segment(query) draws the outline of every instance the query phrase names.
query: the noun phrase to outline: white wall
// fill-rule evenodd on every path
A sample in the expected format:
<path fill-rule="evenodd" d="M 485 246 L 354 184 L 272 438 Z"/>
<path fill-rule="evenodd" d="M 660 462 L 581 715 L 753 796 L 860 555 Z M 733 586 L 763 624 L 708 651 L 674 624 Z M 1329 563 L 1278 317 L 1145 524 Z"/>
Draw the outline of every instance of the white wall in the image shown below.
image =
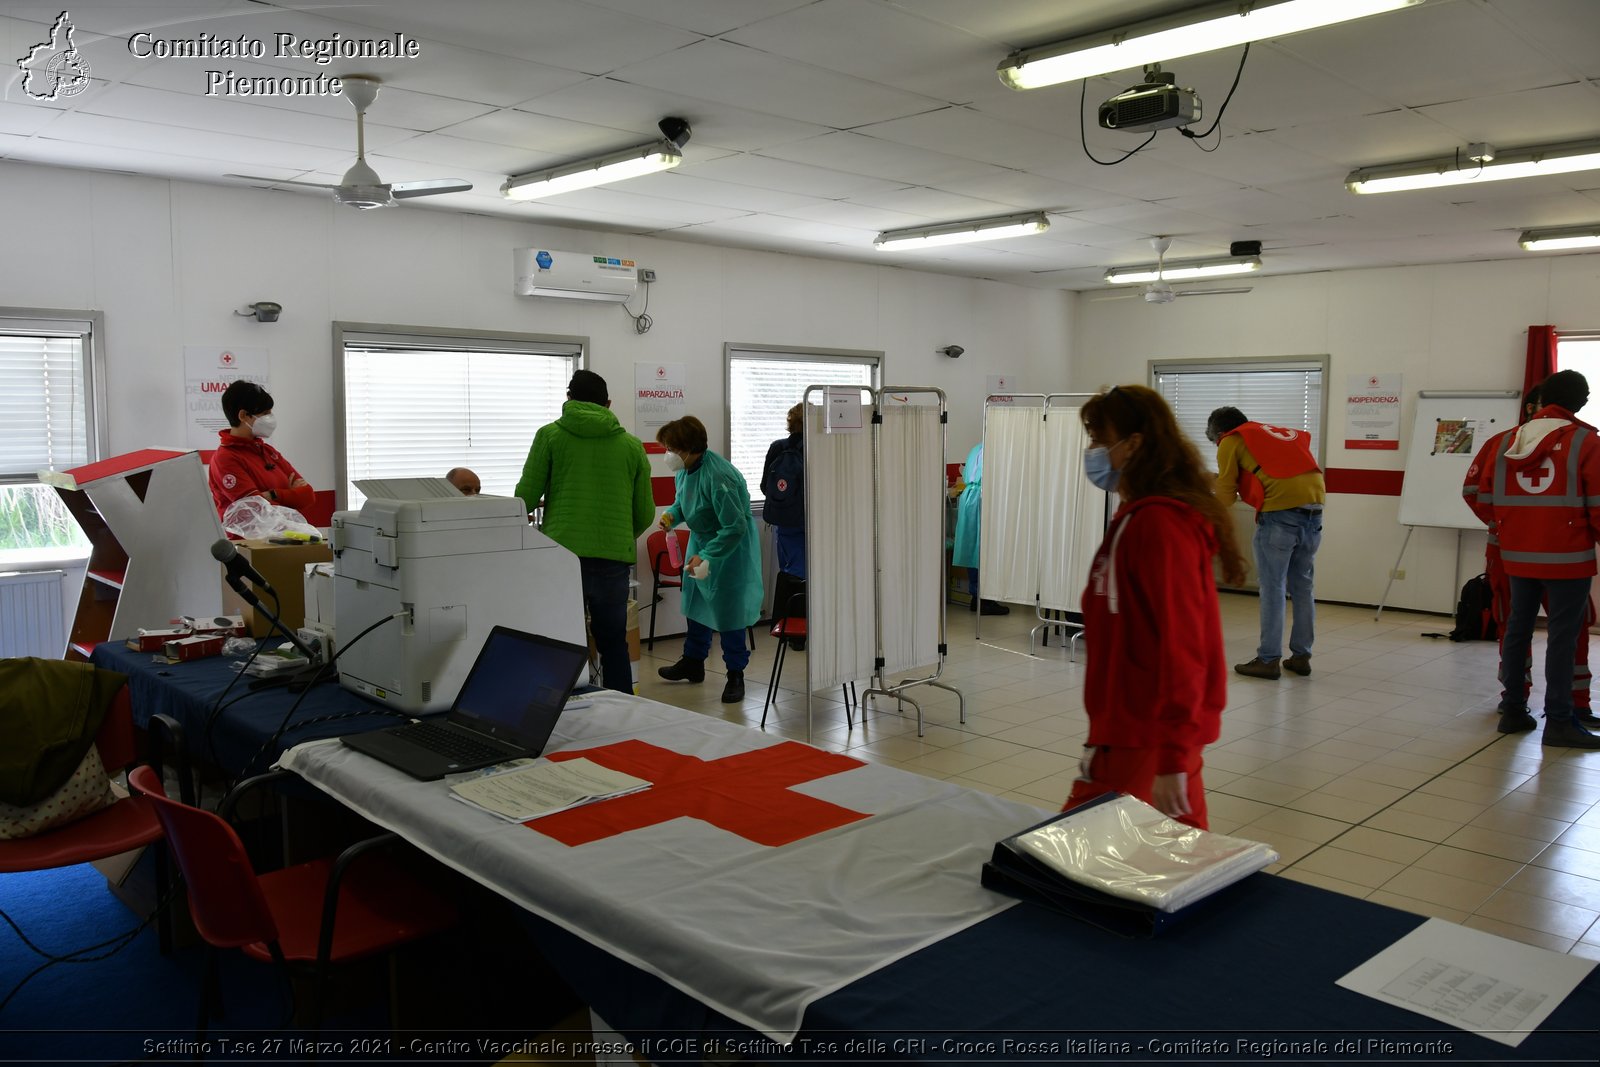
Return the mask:
<path fill-rule="evenodd" d="M 1403 470 L 1404 452 L 1345 450 L 1343 397 L 1351 374 L 1402 373 L 1403 385 L 1402 447 L 1409 440 L 1418 390 L 1521 389 L 1528 324 L 1553 324 L 1567 330 L 1600 330 L 1600 255 L 1561 255 L 1476 263 L 1335 272 L 1249 280 L 1255 291 L 1247 295 L 1182 299 L 1166 305 L 1148 305 L 1137 299 L 1110 301 L 1079 297 L 1071 362 L 1060 365 L 1058 387 L 1082 389 L 1123 382 L 1147 382 L 1149 360 L 1329 354 L 1326 466 L 1331 468 Z M 1319 599 L 1376 604 L 1403 543 L 1405 530 L 1398 524 L 1398 497 L 1338 495 L 1328 501 L 1316 583 Z M 1407 577 L 1393 585 L 1389 605 L 1452 612 L 1461 581 L 1482 570 L 1483 534 L 1474 530 L 1459 535 L 1461 565 L 1457 571 L 1457 532 L 1418 527 L 1399 565 Z"/>
<path fill-rule="evenodd" d="M 722 347 L 728 341 L 884 351 L 887 384 L 940 386 L 951 397 L 950 458 L 958 462 L 980 433 L 984 375 L 1004 370 L 1021 376 L 1020 388 L 1037 388 L 1023 367 L 1042 352 L 1050 365 L 1065 358 L 1073 300 L 1061 292 L 866 265 L 524 223 L 409 205 L 367 213 L 339 207 L 326 197 L 0 162 L 0 226 L 9 254 L 0 259 L 0 305 L 95 309 L 105 312 L 111 452 L 184 443 L 183 346 L 267 346 L 282 448 L 315 486 L 331 487 L 335 468 L 331 322 L 337 320 L 588 336 L 592 368 L 608 378 L 623 425 L 633 424 L 630 390 L 635 361 L 688 363 L 691 412 L 703 419 L 717 448 L 725 442 Z M 615 307 L 513 297 L 511 249 L 532 244 L 630 257 L 659 272 L 648 305 L 656 326 L 642 337 Z M 232 312 L 258 299 L 278 301 L 285 309 L 278 323 L 262 324 Z M 968 350 L 959 361 L 933 352 L 954 342 Z"/>

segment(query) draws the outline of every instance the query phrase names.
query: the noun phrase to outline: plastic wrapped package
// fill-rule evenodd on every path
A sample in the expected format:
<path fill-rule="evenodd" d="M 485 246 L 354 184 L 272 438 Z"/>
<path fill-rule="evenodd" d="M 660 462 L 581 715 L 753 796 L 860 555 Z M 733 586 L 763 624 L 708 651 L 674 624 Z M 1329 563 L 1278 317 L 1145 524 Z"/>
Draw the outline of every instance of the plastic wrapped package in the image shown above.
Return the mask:
<path fill-rule="evenodd" d="M 1011 850 L 1027 855 L 1074 883 L 1171 914 L 1275 862 L 1279 856 L 1269 845 L 1197 829 L 1178 822 L 1132 796 L 1120 795 L 1110 800 L 1088 804 L 1007 840 Z"/>
<path fill-rule="evenodd" d="M 320 540 L 320 534 L 316 527 L 312 526 L 298 510 L 276 505 L 259 495 L 252 495 L 235 500 L 225 508 L 222 524 L 227 532 L 248 540 L 264 540 L 292 533 L 306 536 L 311 540 Z"/>

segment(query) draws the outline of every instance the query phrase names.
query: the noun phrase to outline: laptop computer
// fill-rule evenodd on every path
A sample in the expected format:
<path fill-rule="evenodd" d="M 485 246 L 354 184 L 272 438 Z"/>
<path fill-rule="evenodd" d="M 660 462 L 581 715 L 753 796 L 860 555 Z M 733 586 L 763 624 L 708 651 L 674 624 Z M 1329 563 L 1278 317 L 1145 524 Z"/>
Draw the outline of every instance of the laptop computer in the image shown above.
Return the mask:
<path fill-rule="evenodd" d="M 347 746 L 397 768 L 417 779 L 429 780 L 522 757 L 540 755 L 589 657 L 586 647 L 501 626 L 492 629 L 444 720 L 427 720 L 374 731 L 345 735 L 341 740 Z"/>

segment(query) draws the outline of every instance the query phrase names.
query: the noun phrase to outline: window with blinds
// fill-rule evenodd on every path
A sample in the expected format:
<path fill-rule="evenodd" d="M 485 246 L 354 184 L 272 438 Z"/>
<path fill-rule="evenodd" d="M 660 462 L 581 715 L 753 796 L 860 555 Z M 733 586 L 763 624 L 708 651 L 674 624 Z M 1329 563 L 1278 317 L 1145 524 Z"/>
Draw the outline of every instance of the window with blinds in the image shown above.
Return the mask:
<path fill-rule="evenodd" d="M 37 483 L 38 471 L 64 471 L 99 458 L 98 410 L 94 387 L 98 316 L 85 312 L 61 316 L 33 310 L 0 308 L 0 562 L 13 565 L 25 560 L 77 557 L 86 554 L 87 540 L 54 491 Z"/>
<path fill-rule="evenodd" d="M 346 508 L 358 509 L 365 498 L 352 483 L 367 478 L 406 477 L 443 477 L 452 467 L 467 466 L 479 475 L 485 494 L 510 495 L 520 477 L 535 431 L 560 416 L 568 382 L 583 357 L 582 341 L 521 336 L 385 332 L 341 329 L 340 480 Z"/>
<path fill-rule="evenodd" d="M 1324 421 L 1326 364 L 1324 359 L 1295 360 L 1155 363 L 1152 368 L 1154 385 L 1173 409 L 1180 427 L 1198 447 L 1203 458 L 1214 460 L 1214 450 L 1204 437 L 1209 414 L 1218 407 L 1235 406 L 1251 421 L 1308 430 L 1320 462 L 1325 455 Z"/>
<path fill-rule="evenodd" d="M 806 388 L 813 385 L 853 385 L 878 387 L 882 355 L 874 353 L 811 352 L 729 345 L 726 350 L 729 442 L 728 458 L 745 477 L 753 504 L 763 501 L 760 485 L 766 455 L 771 442 L 787 436 L 787 411 L 804 397 Z"/>

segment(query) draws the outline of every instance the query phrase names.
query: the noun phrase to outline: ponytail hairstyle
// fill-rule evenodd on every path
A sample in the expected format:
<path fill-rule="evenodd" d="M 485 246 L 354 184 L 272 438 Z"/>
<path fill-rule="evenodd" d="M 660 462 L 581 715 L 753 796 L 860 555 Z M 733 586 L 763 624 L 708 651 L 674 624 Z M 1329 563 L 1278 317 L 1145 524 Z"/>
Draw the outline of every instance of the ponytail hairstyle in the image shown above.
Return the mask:
<path fill-rule="evenodd" d="M 1151 496 L 1164 496 L 1186 503 L 1204 516 L 1215 532 L 1223 578 L 1228 585 L 1242 584 L 1246 573 L 1230 514 L 1214 494 L 1214 476 L 1203 466 L 1198 451 L 1178 427 L 1172 411 L 1160 394 L 1142 385 L 1124 385 L 1101 392 L 1085 403 L 1080 414 L 1085 427 L 1096 439 L 1104 439 L 1108 427 L 1120 441 L 1137 433 L 1142 439 L 1121 467 L 1120 486 L 1129 501 Z"/>

